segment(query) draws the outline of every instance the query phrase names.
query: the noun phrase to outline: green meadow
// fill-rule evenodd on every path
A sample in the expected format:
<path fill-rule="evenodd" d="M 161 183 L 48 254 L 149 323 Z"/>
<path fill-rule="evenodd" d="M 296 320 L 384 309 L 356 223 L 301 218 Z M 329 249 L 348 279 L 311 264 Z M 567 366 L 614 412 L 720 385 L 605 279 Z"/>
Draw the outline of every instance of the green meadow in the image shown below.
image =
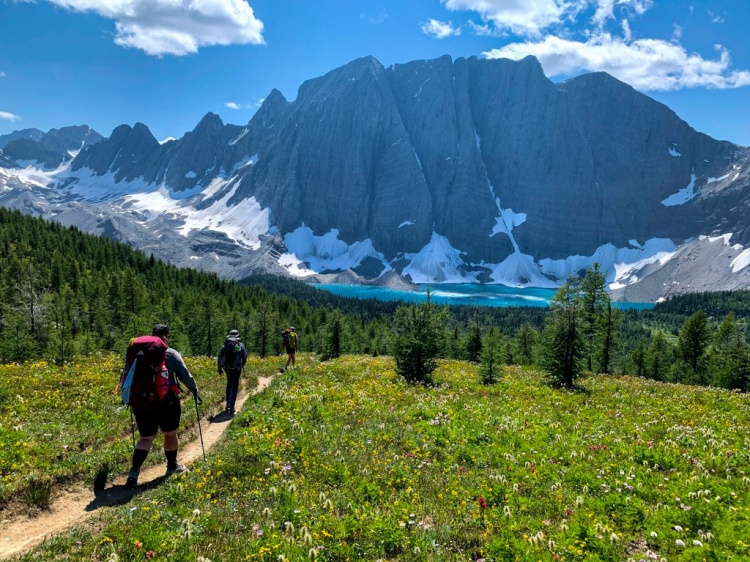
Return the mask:
<path fill-rule="evenodd" d="M 551 389 L 540 372 L 508 366 L 497 384 L 481 385 L 477 364 L 441 360 L 432 386 L 408 385 L 397 377 L 392 359 L 349 355 L 326 363 L 305 355 L 297 368 L 277 376 L 269 389 L 249 398 L 219 445 L 185 474 L 137 494 L 122 506 L 97 511 L 85 525 L 47 542 L 21 560 L 176 560 L 183 561 L 288 560 L 603 561 L 750 560 L 750 396 L 730 391 L 661 383 L 639 378 L 590 375 L 574 391 Z M 104 462 L 115 475 L 125 473 L 132 447 L 128 414 L 112 394 L 116 372 L 116 359 L 102 356 L 96 367 L 4 366 L 0 380 L 0 466 L 6 505 L 20 503 L 29 474 L 52 477 L 52 487 L 76 478 L 90 484 Z M 207 358 L 188 362 L 206 395 L 206 408 L 222 403 L 223 381 Z M 282 361 L 279 357 L 248 363 L 250 378 L 275 372 Z M 185 403 L 183 422 L 195 424 L 195 411 Z M 28 373 L 20 390 L 13 370 Z"/>

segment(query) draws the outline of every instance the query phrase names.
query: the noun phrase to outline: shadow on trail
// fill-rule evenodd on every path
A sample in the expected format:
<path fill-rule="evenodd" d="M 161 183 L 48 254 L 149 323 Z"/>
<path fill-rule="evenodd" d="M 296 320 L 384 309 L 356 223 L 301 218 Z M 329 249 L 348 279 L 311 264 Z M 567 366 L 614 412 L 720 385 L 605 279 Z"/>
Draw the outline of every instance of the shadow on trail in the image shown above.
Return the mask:
<path fill-rule="evenodd" d="M 210 423 L 221 423 L 231 421 L 235 416 L 235 414 L 231 414 L 225 411 L 223 411 L 213 416 L 208 416 L 207 419 Z"/>
<path fill-rule="evenodd" d="M 125 485 L 117 485 L 101 490 L 94 490 L 95 497 L 85 508 L 85 512 L 92 512 L 103 507 L 111 507 L 128 503 L 134 497 L 146 491 L 161 485 L 169 476 L 163 475 L 149 481 L 139 484 L 134 489 L 126 488 Z"/>

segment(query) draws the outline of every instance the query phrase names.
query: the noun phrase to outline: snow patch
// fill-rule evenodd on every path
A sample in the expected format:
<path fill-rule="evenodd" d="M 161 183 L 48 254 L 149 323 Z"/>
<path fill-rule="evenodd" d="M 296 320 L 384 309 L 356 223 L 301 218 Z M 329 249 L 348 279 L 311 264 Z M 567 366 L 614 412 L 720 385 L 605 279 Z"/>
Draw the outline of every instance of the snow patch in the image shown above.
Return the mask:
<path fill-rule="evenodd" d="M 385 265 L 387 270 L 392 269 L 382 254 L 376 251 L 370 239 L 356 242 L 350 245 L 339 239 L 339 232 L 336 228 L 320 236 L 315 236 L 311 229 L 303 224 L 302 226 L 284 236 L 284 241 L 288 251 L 279 258 L 279 264 L 286 268 L 290 274 L 302 277 L 311 275 L 321 271 L 332 270 L 343 270 L 355 268 L 367 257 L 372 257 L 379 260 Z"/>
<path fill-rule="evenodd" d="M 712 243 L 721 240 L 723 240 L 725 246 L 730 246 L 730 240 L 733 235 L 732 233 L 727 233 L 729 234 L 725 234 L 718 236 L 712 237 L 704 235 L 700 235 L 698 238 L 702 241 L 708 239 Z"/>
<path fill-rule="evenodd" d="M 197 175 L 195 171 L 189 171 L 183 176 L 187 179 L 193 179 L 197 177 Z"/>
<path fill-rule="evenodd" d="M 750 247 L 741 252 L 730 264 L 733 273 L 737 273 L 749 265 L 750 265 Z"/>
<path fill-rule="evenodd" d="M 410 264 L 403 269 L 402 275 L 410 275 L 413 282 L 418 283 L 457 283 L 476 282 L 476 273 L 468 273 L 460 270 L 459 268 L 466 265 L 461 256 L 461 252 L 452 246 L 446 237 L 433 232 L 430 241 L 417 254 L 405 254 L 405 258 L 410 259 Z"/>
<path fill-rule="evenodd" d="M 562 281 L 584 270 L 592 267 L 595 262 L 600 264 L 601 270 L 607 272 L 607 280 L 610 289 L 616 289 L 635 282 L 637 278 L 636 273 L 647 265 L 659 261 L 662 265 L 671 259 L 677 249 L 676 245 L 669 239 L 653 238 L 635 248 L 617 248 L 611 244 L 602 245 L 590 256 L 584 256 L 578 255 L 559 260 L 544 259 L 539 262 L 543 273 Z"/>
<path fill-rule="evenodd" d="M 726 174 L 722 176 L 717 178 L 715 177 L 709 177 L 707 180 L 707 184 L 709 184 L 722 181 L 728 177 L 732 174 L 732 170 Z"/>
<path fill-rule="evenodd" d="M 423 168 L 422 163 L 418 155 L 417 154 L 415 149 L 413 149 L 414 155 L 420 169 L 421 170 L 423 171 Z"/>
<path fill-rule="evenodd" d="M 677 143 L 673 144 L 669 147 L 669 154 L 674 157 L 680 157 L 681 155 L 676 149 L 676 144 Z"/>
<path fill-rule="evenodd" d="M 259 161 L 258 153 L 256 153 L 248 158 L 247 156 L 235 164 L 230 172 L 232 174 L 245 167 L 249 166 L 253 166 Z"/>
<path fill-rule="evenodd" d="M 413 225 L 415 224 L 414 221 L 408 220 L 403 222 L 396 228 L 400 228 Z"/>
<path fill-rule="evenodd" d="M 558 287 L 556 283 L 543 274 L 541 267 L 534 260 L 532 256 L 518 252 L 515 252 L 507 257 L 504 261 L 499 264 L 488 266 L 492 269 L 491 278 L 496 283 L 516 287 L 532 287 L 553 288 Z"/>
<path fill-rule="evenodd" d="M 500 206 L 500 202 L 499 198 L 496 198 L 496 204 L 499 211 L 499 215 L 496 220 L 496 223 L 490 235 L 488 236 L 492 237 L 499 233 L 508 235 L 513 241 L 514 248 L 518 249 L 514 239 L 511 234 L 513 228 L 522 224 L 526 221 L 527 213 L 516 213 L 511 209 L 502 209 Z"/>
<path fill-rule="evenodd" d="M 691 174 L 691 179 L 689 185 L 661 201 L 662 206 L 677 206 L 686 203 L 696 197 L 698 195 L 694 190 L 694 185 L 697 178 L 695 174 Z"/>

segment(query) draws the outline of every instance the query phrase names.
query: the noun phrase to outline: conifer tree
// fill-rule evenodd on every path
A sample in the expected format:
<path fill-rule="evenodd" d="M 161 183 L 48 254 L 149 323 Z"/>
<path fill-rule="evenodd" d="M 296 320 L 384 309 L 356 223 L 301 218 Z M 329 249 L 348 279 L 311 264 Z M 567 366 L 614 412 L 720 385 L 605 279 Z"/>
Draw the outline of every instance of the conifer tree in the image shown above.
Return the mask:
<path fill-rule="evenodd" d="M 483 384 L 493 384 L 499 380 L 501 369 L 503 362 L 502 343 L 497 329 L 492 326 L 484 339 L 481 352 L 480 374 Z"/>
<path fill-rule="evenodd" d="M 634 374 L 639 377 L 647 377 L 647 367 L 646 363 L 647 349 L 646 340 L 643 338 L 639 338 L 631 354 L 630 359 L 634 370 Z"/>
<path fill-rule="evenodd" d="M 545 328 L 544 338 L 545 342 L 542 361 L 544 368 L 549 372 L 549 380 L 552 385 L 572 388 L 582 369 L 581 361 L 585 351 L 581 336 L 580 299 L 577 288 L 573 281 L 568 281 L 557 291 L 551 300 L 552 316 L 551 321 Z"/>
<path fill-rule="evenodd" d="M 470 327 L 467 341 L 466 352 L 468 361 L 476 363 L 479 362 L 483 345 L 483 341 L 479 322 L 475 320 Z"/>
<path fill-rule="evenodd" d="M 538 332 L 532 328 L 529 324 L 523 324 L 516 333 L 515 340 L 518 362 L 521 365 L 529 365 L 533 363 L 533 350 L 536 344 L 538 337 Z"/>
<path fill-rule="evenodd" d="M 700 310 L 693 314 L 686 320 L 681 329 L 677 345 L 676 354 L 680 361 L 675 370 L 674 374 L 680 382 L 688 382 L 698 384 L 706 384 L 707 380 L 706 365 L 706 351 L 710 338 L 707 315 L 704 311 Z"/>
<path fill-rule="evenodd" d="M 606 292 L 605 275 L 601 272 L 599 264 L 595 262 L 592 268 L 587 269 L 579 287 L 580 310 L 581 324 L 581 335 L 585 348 L 586 369 L 593 372 L 594 368 L 593 363 L 597 350 L 599 331 L 603 321 L 603 313 L 609 303 L 609 297 Z"/>
<path fill-rule="evenodd" d="M 437 367 L 437 358 L 440 352 L 440 345 L 442 338 L 442 331 L 447 319 L 447 313 L 431 302 L 429 289 L 426 302 L 418 305 L 400 306 L 396 311 L 392 337 L 392 350 L 396 365 L 396 372 L 408 382 L 427 384 L 431 382 L 432 374 Z"/>
<path fill-rule="evenodd" d="M 324 360 L 334 359 L 340 357 L 341 353 L 343 326 L 341 313 L 337 308 L 329 317 L 329 322 L 325 329 L 322 358 Z"/>
<path fill-rule="evenodd" d="M 669 359 L 671 352 L 663 331 L 659 330 L 654 336 L 646 354 L 646 373 L 649 378 L 660 381 L 665 381 L 670 365 Z"/>
<path fill-rule="evenodd" d="M 723 319 L 715 339 L 712 360 L 716 372 L 715 381 L 720 387 L 746 392 L 750 390 L 750 347 L 747 343 L 745 335 L 740 324 L 731 311 Z"/>

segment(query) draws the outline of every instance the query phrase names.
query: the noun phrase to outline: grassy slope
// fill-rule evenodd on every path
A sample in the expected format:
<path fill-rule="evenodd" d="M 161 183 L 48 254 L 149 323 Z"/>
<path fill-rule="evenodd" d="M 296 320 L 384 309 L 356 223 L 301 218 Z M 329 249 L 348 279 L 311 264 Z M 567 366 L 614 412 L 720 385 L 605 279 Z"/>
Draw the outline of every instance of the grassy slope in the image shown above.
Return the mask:
<path fill-rule="evenodd" d="M 104 560 L 113 552 L 124 560 L 144 559 L 151 550 L 155 559 L 172 560 L 305 560 L 315 556 L 320 560 L 642 560 L 747 560 L 750 556 L 750 505 L 750 398 L 730 392 L 662 384 L 639 379 L 596 376 L 585 381 L 585 391 L 574 393 L 546 388 L 540 374 L 509 367 L 501 383 L 487 388 L 477 382 L 476 367 L 462 362 L 443 362 L 437 374 L 437 388 L 410 387 L 397 380 L 390 360 L 356 356 L 322 364 L 308 358 L 303 366 L 280 377 L 268 391 L 249 400 L 221 448 L 208 462 L 108 513 L 95 532 L 83 529 L 46 543 L 27 560 Z M 268 371 L 278 364 L 278 358 L 255 366 Z"/>

